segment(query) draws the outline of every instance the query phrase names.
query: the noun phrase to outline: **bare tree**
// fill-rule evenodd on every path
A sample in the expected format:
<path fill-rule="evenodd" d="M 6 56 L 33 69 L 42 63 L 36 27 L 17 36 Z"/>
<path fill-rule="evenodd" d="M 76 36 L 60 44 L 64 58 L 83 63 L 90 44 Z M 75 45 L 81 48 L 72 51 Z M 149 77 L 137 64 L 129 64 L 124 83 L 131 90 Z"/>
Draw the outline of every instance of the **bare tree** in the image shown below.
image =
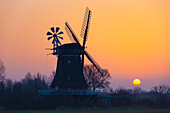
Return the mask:
<path fill-rule="evenodd" d="M 3 81 L 5 78 L 5 68 L 4 64 L 0 59 L 0 81 Z"/>
<path fill-rule="evenodd" d="M 26 74 L 24 79 L 22 79 L 21 83 L 22 81 L 23 90 L 29 92 L 33 92 L 34 87 L 33 82 L 34 84 L 33 78 L 30 72 L 26 72 L 28 73 Z"/>
<path fill-rule="evenodd" d="M 34 82 L 34 87 L 36 91 L 38 90 L 47 89 L 48 87 L 46 83 L 46 76 L 41 74 L 39 72 L 33 76 Z"/>
<path fill-rule="evenodd" d="M 137 95 L 139 95 L 142 90 L 140 87 L 134 87 L 132 91 L 133 99 L 136 100 Z"/>
<path fill-rule="evenodd" d="M 131 89 L 126 89 L 122 87 L 120 87 L 116 89 L 113 94 L 115 96 L 126 98 L 128 98 L 132 96 L 133 92 L 133 90 Z"/>
<path fill-rule="evenodd" d="M 151 89 L 151 93 L 153 98 L 158 102 L 160 106 L 164 106 L 165 103 L 166 105 L 166 100 L 167 102 L 170 98 L 170 87 L 164 84 L 163 85 L 155 86 L 152 88 Z"/>
<path fill-rule="evenodd" d="M 89 89 L 96 90 L 96 88 L 102 88 L 104 89 L 109 88 L 110 81 L 109 80 L 111 77 L 109 72 L 107 71 L 109 70 L 104 69 L 103 72 L 103 77 L 93 65 L 85 65 L 84 68 L 84 72 L 85 80 L 86 80 L 89 87 Z"/>
<path fill-rule="evenodd" d="M 5 68 L 4 64 L 0 59 L 0 110 L 3 109 L 4 94 L 5 90 Z"/>
<path fill-rule="evenodd" d="M 50 86 L 55 76 L 56 72 L 53 70 L 48 78 L 48 85 Z"/>

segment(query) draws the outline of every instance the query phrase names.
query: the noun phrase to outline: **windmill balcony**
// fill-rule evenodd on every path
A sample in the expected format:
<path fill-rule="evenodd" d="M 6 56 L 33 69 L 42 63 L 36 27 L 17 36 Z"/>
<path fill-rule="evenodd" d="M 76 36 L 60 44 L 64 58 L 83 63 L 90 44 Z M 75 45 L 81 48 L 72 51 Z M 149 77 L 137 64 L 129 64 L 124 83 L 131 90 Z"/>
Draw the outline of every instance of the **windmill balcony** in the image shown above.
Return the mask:
<path fill-rule="evenodd" d="M 94 90 L 96 91 L 90 90 L 75 90 L 67 89 L 63 89 L 61 90 L 40 90 L 37 92 L 41 95 L 100 95 L 101 93 L 101 91 L 99 90 Z"/>

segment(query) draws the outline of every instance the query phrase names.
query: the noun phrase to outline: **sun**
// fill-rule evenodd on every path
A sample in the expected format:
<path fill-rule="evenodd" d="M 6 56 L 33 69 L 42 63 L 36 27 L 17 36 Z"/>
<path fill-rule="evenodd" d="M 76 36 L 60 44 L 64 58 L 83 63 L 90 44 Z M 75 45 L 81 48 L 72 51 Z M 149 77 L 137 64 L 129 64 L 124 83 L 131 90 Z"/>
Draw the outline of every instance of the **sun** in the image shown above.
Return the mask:
<path fill-rule="evenodd" d="M 139 86 L 141 83 L 140 79 L 135 79 L 134 78 L 133 83 L 135 86 Z"/>

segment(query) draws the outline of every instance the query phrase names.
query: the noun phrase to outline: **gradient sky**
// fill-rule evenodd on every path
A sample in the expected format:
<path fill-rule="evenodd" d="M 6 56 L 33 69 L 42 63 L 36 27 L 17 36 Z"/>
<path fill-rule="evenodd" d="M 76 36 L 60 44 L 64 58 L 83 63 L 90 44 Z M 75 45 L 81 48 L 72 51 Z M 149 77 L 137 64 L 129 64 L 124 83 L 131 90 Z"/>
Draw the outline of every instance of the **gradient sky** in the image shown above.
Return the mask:
<path fill-rule="evenodd" d="M 64 29 L 64 24 L 67 20 L 78 37 L 79 36 L 86 6 L 92 11 L 92 16 L 87 44 L 87 50 L 100 65 L 102 67 L 110 71 L 112 78 L 112 87 L 115 88 L 122 86 L 128 88 L 134 87 L 132 83 L 133 79 L 137 78 L 141 79 L 142 83 L 140 87 L 144 89 L 148 89 L 155 85 L 164 84 L 170 84 L 170 6 L 170 0 L 0 0 L 0 59 L 4 62 L 6 69 L 7 77 L 12 79 L 19 80 L 24 77 L 27 72 L 30 72 L 34 74 L 37 72 L 48 75 L 56 68 L 56 64 L 57 58 L 54 56 L 45 55 L 51 52 L 44 49 L 52 46 L 51 42 L 47 40 L 46 32 L 53 26 L 58 26 L 65 32 L 64 37 L 63 43 L 71 42 L 68 37 Z M 90 64 L 89 63 L 86 59 L 86 64 Z M 82 42 L 82 38 L 78 39 Z"/>

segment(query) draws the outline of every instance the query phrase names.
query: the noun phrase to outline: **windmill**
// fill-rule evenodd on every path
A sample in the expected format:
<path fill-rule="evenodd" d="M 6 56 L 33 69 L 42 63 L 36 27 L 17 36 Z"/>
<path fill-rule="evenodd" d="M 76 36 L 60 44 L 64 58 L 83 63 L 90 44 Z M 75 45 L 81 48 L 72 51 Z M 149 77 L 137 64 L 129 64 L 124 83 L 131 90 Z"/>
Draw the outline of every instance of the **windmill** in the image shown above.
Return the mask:
<path fill-rule="evenodd" d="M 98 64 L 92 57 L 85 49 L 89 28 L 91 16 L 92 13 L 87 7 L 86 10 L 83 22 L 81 31 L 81 35 L 80 35 L 83 39 L 83 44 L 81 45 L 77 37 L 73 31 L 71 27 L 68 23 L 67 21 L 65 24 L 65 29 L 68 35 L 73 42 L 74 43 L 69 43 L 61 45 L 61 44 L 57 38 L 64 39 L 58 35 L 63 34 L 63 32 L 56 33 L 60 30 L 59 29 L 57 26 L 56 31 L 54 31 L 54 27 L 50 28 L 53 33 L 49 32 L 47 32 L 48 37 L 50 35 L 47 40 L 50 40 L 53 36 L 53 42 L 52 40 L 53 46 L 53 53 L 51 54 L 59 56 L 58 57 L 56 73 L 52 82 L 51 85 L 52 88 L 61 89 L 86 89 L 89 87 L 88 86 L 84 78 L 83 70 L 84 66 L 84 57 L 86 56 L 88 60 L 92 63 L 101 74 L 102 75 L 103 75 L 103 71 L 101 67 Z M 60 45 L 60 46 L 58 45 L 59 43 Z"/>
<path fill-rule="evenodd" d="M 64 101 L 66 98 L 66 103 L 70 102 L 74 104 L 74 103 L 78 103 L 75 105 L 81 105 L 85 104 L 89 102 L 90 103 L 95 101 L 100 100 L 101 91 L 99 90 L 88 90 L 88 86 L 83 74 L 84 66 L 84 58 L 87 57 L 87 58 L 94 66 L 103 77 L 103 71 L 101 67 L 99 65 L 85 49 L 87 40 L 92 12 L 87 8 L 86 9 L 85 14 L 82 26 L 80 37 L 84 38 L 83 39 L 82 45 L 80 42 L 68 22 L 65 22 L 65 29 L 68 35 L 72 42 L 73 43 L 69 43 L 61 44 L 59 39 L 63 39 L 60 35 L 64 33 L 61 31 L 59 32 L 60 27 L 59 29 L 58 27 L 54 28 L 54 27 L 50 28 L 52 32 L 47 32 L 48 37 L 48 41 L 49 40 L 53 38 L 52 42 L 53 46 L 53 48 L 49 50 L 53 50 L 52 54 L 58 57 L 57 62 L 57 66 L 55 75 L 53 80 L 51 84 L 52 89 L 46 90 L 41 90 L 39 91 L 40 95 L 45 95 L 43 96 L 52 95 L 54 96 L 51 96 L 53 100 L 56 100 L 56 98 L 65 98 Z"/>

